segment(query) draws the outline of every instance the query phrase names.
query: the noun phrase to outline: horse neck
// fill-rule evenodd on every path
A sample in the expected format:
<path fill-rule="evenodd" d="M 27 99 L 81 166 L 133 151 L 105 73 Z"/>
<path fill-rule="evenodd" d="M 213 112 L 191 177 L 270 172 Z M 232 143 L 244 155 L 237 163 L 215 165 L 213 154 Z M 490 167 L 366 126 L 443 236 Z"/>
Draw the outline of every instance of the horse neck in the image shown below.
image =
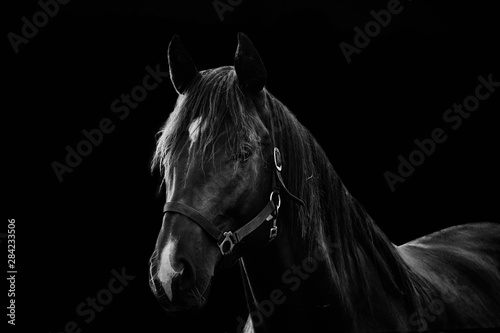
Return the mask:
<path fill-rule="evenodd" d="M 249 257 L 247 263 L 251 286 L 258 304 L 266 304 L 264 308 L 273 302 L 273 293 L 277 290 L 286 297 L 285 303 L 273 304 L 272 316 L 265 318 L 265 325 L 260 325 L 255 332 L 265 332 L 264 326 L 273 331 L 307 332 L 311 331 L 355 331 L 359 322 L 376 327 L 372 306 L 378 306 L 387 312 L 377 311 L 377 320 L 382 320 L 390 323 L 394 321 L 393 315 L 404 305 L 401 301 L 394 303 L 387 300 L 396 293 L 385 282 L 379 271 L 378 267 L 372 258 L 373 254 L 367 252 L 366 247 L 360 242 L 326 236 L 312 241 L 285 229 L 285 225 L 290 222 L 288 213 L 284 210 L 279 222 L 282 234 L 262 252 Z M 250 311 L 258 311 L 259 306 L 250 303 Z M 322 325 L 313 328 L 311 323 Z M 327 251 L 327 255 L 322 254 L 323 249 Z M 311 252 L 311 243 L 315 243 Z M 353 261 L 354 252 L 356 257 Z"/>
<path fill-rule="evenodd" d="M 266 287 L 286 284 L 286 273 L 304 265 L 305 261 L 316 260 L 318 266 L 305 276 L 297 274 L 294 285 L 300 285 L 290 298 L 296 299 L 298 306 L 327 307 L 341 315 L 342 319 L 339 324 L 348 330 L 355 317 L 360 315 L 360 308 L 365 309 L 368 317 L 385 299 L 390 299 L 392 307 L 405 308 L 409 299 L 411 309 L 414 301 L 412 281 L 405 265 L 394 246 L 377 226 L 361 205 L 351 196 L 342 183 L 324 152 L 311 135 L 304 128 L 299 128 L 301 132 L 284 130 L 281 137 L 277 141 L 284 153 L 285 165 L 288 169 L 284 171 L 285 181 L 290 190 L 306 201 L 308 209 L 304 210 L 285 198 L 279 223 L 286 232 L 286 236 L 277 240 L 272 254 L 268 254 L 264 262 L 260 261 L 260 267 L 267 266 L 268 273 L 259 280 L 268 279 L 267 283 L 256 283 L 257 288 Z M 309 168 L 305 170 L 305 165 L 296 162 L 303 160 L 308 162 Z M 301 144 L 308 147 L 309 151 L 296 148 Z M 313 298 L 309 295 L 320 295 Z M 378 304 L 372 304 L 374 299 Z"/>
<path fill-rule="evenodd" d="M 315 219 L 314 230 L 304 237 L 305 243 L 313 239 L 313 244 L 307 248 L 321 247 L 330 250 L 325 265 L 325 272 L 328 276 L 330 283 L 330 295 L 335 296 L 334 301 L 338 303 L 343 314 L 345 326 L 349 326 L 349 321 L 369 323 L 375 313 L 378 318 L 373 320 L 386 321 L 389 329 L 390 323 L 398 320 L 394 317 L 406 311 L 413 311 L 417 303 L 412 275 L 396 248 L 379 228 L 359 202 L 348 192 L 321 148 L 316 146 L 317 150 L 314 155 L 319 157 L 314 163 L 323 171 L 318 176 L 317 185 L 324 197 L 319 203 L 316 216 L 310 216 Z"/>

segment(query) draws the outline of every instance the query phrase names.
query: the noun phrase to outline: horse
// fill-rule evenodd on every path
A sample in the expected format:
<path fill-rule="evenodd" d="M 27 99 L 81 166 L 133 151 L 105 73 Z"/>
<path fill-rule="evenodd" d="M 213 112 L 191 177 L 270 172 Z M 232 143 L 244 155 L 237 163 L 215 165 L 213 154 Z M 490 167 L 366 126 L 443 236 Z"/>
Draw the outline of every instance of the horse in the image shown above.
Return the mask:
<path fill-rule="evenodd" d="M 159 133 L 151 164 L 152 170 L 160 170 L 166 195 L 162 224 L 150 262 L 150 287 L 161 305 L 170 314 L 191 315 L 205 306 L 213 279 L 231 264 L 239 263 L 249 312 L 248 318 L 238 318 L 238 331 L 271 332 L 320 332 L 337 330 L 342 332 L 443 330 L 500 326 L 500 223 L 477 223 L 454 226 L 397 246 L 390 241 L 362 206 L 346 189 L 321 146 L 290 110 L 266 89 L 267 73 L 261 57 L 250 39 L 242 33 L 237 34 L 238 43 L 233 65 L 199 71 L 177 35 L 172 38 L 168 48 L 169 74 L 178 97 L 174 108 Z"/>

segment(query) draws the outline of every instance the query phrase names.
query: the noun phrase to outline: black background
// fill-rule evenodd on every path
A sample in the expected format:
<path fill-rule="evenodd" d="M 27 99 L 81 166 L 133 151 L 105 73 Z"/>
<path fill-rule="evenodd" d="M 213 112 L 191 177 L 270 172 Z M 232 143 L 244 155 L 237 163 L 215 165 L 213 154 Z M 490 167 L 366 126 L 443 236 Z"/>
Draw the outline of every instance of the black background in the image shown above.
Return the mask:
<path fill-rule="evenodd" d="M 159 306 L 148 288 L 148 260 L 159 232 L 164 195 L 158 194 L 159 174 L 150 174 L 149 165 L 155 145 L 155 135 L 173 107 L 177 96 L 168 78 L 122 121 L 110 109 L 111 102 L 141 83 L 148 65 L 168 71 L 166 53 L 169 40 L 178 33 L 200 69 L 232 64 L 238 31 L 244 32 L 254 41 L 268 69 L 268 89 L 291 109 L 321 143 L 348 189 L 362 204 L 396 245 L 450 225 L 478 221 L 500 221 L 498 206 L 500 178 L 498 157 L 500 88 L 454 131 L 446 126 L 447 140 L 392 193 L 383 176 L 385 170 L 396 172 L 398 155 L 408 156 L 415 148 L 414 140 L 428 138 L 435 127 L 443 127 L 443 112 L 474 92 L 479 74 L 499 81 L 498 20 L 493 6 L 452 2 L 402 1 L 403 10 L 348 64 L 338 45 L 343 41 L 353 45 L 354 26 L 362 27 L 371 20 L 370 11 L 385 9 L 388 1 L 269 1 L 264 4 L 246 0 L 219 19 L 211 1 L 152 1 L 74 2 L 61 6 L 58 14 L 15 54 L 8 39 L 4 38 L 4 98 L 3 102 L 4 166 L 6 218 L 16 218 L 17 326 L 29 326 L 41 332 L 62 332 L 67 321 L 76 321 L 83 332 L 178 332 L 192 329 L 214 332 L 234 331 L 237 316 L 246 313 L 237 269 L 217 277 L 206 309 L 196 319 L 171 319 Z M 111 118 L 115 128 L 60 184 L 50 164 L 54 161 L 64 162 L 66 144 L 74 148 L 84 138 L 81 131 L 96 128 L 102 118 Z M 90 324 L 74 311 L 79 304 L 108 286 L 114 268 L 136 277 Z M 40 9 L 35 1 L 26 1 L 18 7 L 6 10 L 4 36 L 11 32 L 20 34 L 23 15 L 29 18 Z"/>

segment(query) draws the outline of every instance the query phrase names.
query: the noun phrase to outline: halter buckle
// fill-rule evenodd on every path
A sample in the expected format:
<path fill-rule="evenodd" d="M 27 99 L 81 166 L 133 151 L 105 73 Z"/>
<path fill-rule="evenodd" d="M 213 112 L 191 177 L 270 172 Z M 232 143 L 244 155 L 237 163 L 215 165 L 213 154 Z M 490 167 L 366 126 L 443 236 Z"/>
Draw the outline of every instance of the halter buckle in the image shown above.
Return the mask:
<path fill-rule="evenodd" d="M 278 172 L 281 172 L 282 170 L 282 159 L 280 151 L 277 147 L 274 147 L 274 158 L 275 166 Z"/>
<path fill-rule="evenodd" d="M 276 224 L 276 220 L 274 220 L 273 225 L 270 230 L 269 241 L 272 241 L 275 237 L 276 239 L 278 228 Z"/>
<path fill-rule="evenodd" d="M 275 206 L 275 210 L 271 213 L 266 220 L 268 221 L 272 220 L 274 225 L 270 228 L 269 241 L 271 241 L 276 238 L 278 229 L 277 224 L 277 217 L 279 209 L 281 205 L 281 198 L 278 191 L 272 191 L 270 195 L 270 201 L 272 201 L 273 202 Z"/>
<path fill-rule="evenodd" d="M 275 204 L 276 210 L 276 214 L 275 214 L 276 216 L 281 205 L 281 198 L 278 191 L 275 190 L 271 192 L 270 197 L 270 201 L 271 201 Z M 277 201 L 274 200 L 274 196 L 277 196 Z"/>
<path fill-rule="evenodd" d="M 230 231 L 226 232 L 223 233 L 225 237 L 220 244 L 218 244 L 220 250 L 222 254 L 223 255 L 227 255 L 231 253 L 233 248 L 235 244 L 235 239 L 234 234 Z"/>

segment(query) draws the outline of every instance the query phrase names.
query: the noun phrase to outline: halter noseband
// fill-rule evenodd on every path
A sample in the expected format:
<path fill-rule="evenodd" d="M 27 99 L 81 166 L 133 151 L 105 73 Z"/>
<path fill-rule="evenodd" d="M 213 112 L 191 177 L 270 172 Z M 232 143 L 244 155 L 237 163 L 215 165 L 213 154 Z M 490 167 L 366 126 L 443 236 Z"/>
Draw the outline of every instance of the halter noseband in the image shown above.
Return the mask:
<path fill-rule="evenodd" d="M 223 232 L 200 212 L 190 206 L 177 202 L 167 202 L 164 206 L 163 212 L 173 212 L 178 213 L 187 217 L 196 223 L 210 235 L 216 242 L 223 256 L 230 254 L 234 246 L 240 242 L 254 231 L 266 221 L 272 221 L 272 226 L 270 229 L 269 242 L 276 238 L 278 229 L 277 222 L 278 211 L 281 205 L 280 189 L 283 188 L 288 195 L 295 201 L 301 205 L 305 206 L 304 202 L 289 192 L 284 184 L 281 172 L 283 167 L 281 154 L 278 148 L 274 147 L 273 155 L 274 159 L 275 172 L 273 172 L 273 184 L 271 193 L 268 202 L 262 210 L 251 220 L 235 231 L 229 231 Z M 275 182 L 277 177 L 279 182 Z"/>

